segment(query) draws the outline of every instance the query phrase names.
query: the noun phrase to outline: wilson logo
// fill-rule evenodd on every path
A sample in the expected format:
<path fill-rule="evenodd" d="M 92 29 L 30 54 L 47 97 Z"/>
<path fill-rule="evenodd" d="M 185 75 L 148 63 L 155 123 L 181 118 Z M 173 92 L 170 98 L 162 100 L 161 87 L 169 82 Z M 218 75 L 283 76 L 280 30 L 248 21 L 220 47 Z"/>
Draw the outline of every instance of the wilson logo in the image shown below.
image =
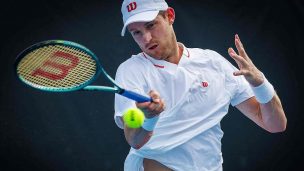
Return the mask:
<path fill-rule="evenodd" d="M 130 3 L 128 6 L 127 4 L 127 8 L 128 12 L 130 12 L 136 9 L 137 7 L 137 3 L 135 2 Z"/>
<path fill-rule="evenodd" d="M 79 62 L 79 58 L 71 54 L 59 51 L 57 51 L 46 61 L 45 61 L 41 67 L 33 71 L 31 75 L 37 77 L 35 76 L 39 76 L 50 79 L 51 80 L 60 80 L 65 78 L 68 74 L 71 69 L 76 67 Z M 62 59 L 70 61 L 69 64 L 65 63 L 64 64 L 59 62 L 59 58 L 64 58 Z M 55 72 L 54 70 L 58 71 L 60 72 Z"/>
<path fill-rule="evenodd" d="M 204 87 L 208 87 L 209 83 L 208 85 L 208 82 L 202 82 L 201 86 L 202 85 Z"/>

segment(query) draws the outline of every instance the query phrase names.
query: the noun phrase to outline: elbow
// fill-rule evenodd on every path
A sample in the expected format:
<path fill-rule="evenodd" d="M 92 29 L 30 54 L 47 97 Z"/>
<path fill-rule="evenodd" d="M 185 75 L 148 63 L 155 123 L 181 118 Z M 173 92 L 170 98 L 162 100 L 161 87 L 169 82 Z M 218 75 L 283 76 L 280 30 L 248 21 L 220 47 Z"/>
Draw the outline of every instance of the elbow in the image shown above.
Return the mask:
<path fill-rule="evenodd" d="M 137 150 L 138 150 L 143 147 L 146 143 L 147 142 L 138 142 L 132 141 L 134 142 L 129 142 L 129 145 L 133 148 Z"/>
<path fill-rule="evenodd" d="M 135 139 L 127 139 L 128 144 L 133 148 L 137 150 L 141 148 L 144 144 L 142 143 L 137 142 Z"/>
<path fill-rule="evenodd" d="M 138 150 L 144 146 L 150 139 L 152 135 L 152 132 L 149 133 L 143 136 L 138 135 L 129 140 L 128 142 L 131 147 L 137 150 Z"/>
<path fill-rule="evenodd" d="M 273 133 L 279 133 L 284 132 L 287 128 L 287 120 L 285 119 L 286 120 L 282 121 L 283 122 L 270 129 L 268 129 L 268 132 Z"/>
<path fill-rule="evenodd" d="M 131 147 L 137 150 L 139 150 L 142 146 L 143 148 L 143 144 L 131 144 L 133 145 L 130 144 Z"/>
<path fill-rule="evenodd" d="M 268 132 L 273 133 L 280 133 L 285 131 L 286 129 L 286 125 L 285 127 L 281 126 L 283 127 L 279 127 L 275 129 L 268 130 Z"/>
<path fill-rule="evenodd" d="M 285 120 L 281 128 L 281 131 L 279 132 L 284 132 L 287 128 L 287 119 L 285 117 Z"/>

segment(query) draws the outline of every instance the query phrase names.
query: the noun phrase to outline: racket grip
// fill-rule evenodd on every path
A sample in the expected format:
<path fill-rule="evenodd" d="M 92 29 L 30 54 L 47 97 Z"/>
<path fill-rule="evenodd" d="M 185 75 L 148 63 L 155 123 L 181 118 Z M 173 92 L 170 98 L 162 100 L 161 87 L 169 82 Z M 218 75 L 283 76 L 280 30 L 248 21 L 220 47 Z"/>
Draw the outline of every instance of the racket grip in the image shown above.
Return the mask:
<path fill-rule="evenodd" d="M 126 90 L 125 89 L 122 93 L 118 93 L 121 95 L 130 99 L 135 100 L 135 101 L 140 103 L 145 102 L 151 102 L 153 101 L 151 97 L 147 97 L 140 94 L 136 93 L 132 91 Z"/>

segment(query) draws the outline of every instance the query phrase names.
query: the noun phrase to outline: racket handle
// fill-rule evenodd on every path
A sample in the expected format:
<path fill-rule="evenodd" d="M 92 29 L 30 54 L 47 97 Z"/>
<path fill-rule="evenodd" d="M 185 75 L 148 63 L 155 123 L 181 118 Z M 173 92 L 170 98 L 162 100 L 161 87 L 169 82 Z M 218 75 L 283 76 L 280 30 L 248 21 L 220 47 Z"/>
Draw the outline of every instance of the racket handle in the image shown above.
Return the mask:
<path fill-rule="evenodd" d="M 145 102 L 151 102 L 153 101 L 151 97 L 147 97 L 140 94 L 136 93 L 132 91 L 126 90 L 125 90 L 120 93 L 119 94 L 130 99 L 135 100 L 135 101 L 140 103 Z"/>

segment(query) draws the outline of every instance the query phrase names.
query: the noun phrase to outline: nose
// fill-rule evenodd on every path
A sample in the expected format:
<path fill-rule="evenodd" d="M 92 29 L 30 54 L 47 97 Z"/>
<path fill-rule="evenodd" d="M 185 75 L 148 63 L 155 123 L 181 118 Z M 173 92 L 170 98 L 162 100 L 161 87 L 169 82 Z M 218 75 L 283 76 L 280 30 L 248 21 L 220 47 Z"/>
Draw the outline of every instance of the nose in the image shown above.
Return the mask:
<path fill-rule="evenodd" d="M 152 37 L 151 33 L 148 31 L 147 31 L 143 33 L 143 42 L 145 43 L 149 43 L 151 41 Z"/>

